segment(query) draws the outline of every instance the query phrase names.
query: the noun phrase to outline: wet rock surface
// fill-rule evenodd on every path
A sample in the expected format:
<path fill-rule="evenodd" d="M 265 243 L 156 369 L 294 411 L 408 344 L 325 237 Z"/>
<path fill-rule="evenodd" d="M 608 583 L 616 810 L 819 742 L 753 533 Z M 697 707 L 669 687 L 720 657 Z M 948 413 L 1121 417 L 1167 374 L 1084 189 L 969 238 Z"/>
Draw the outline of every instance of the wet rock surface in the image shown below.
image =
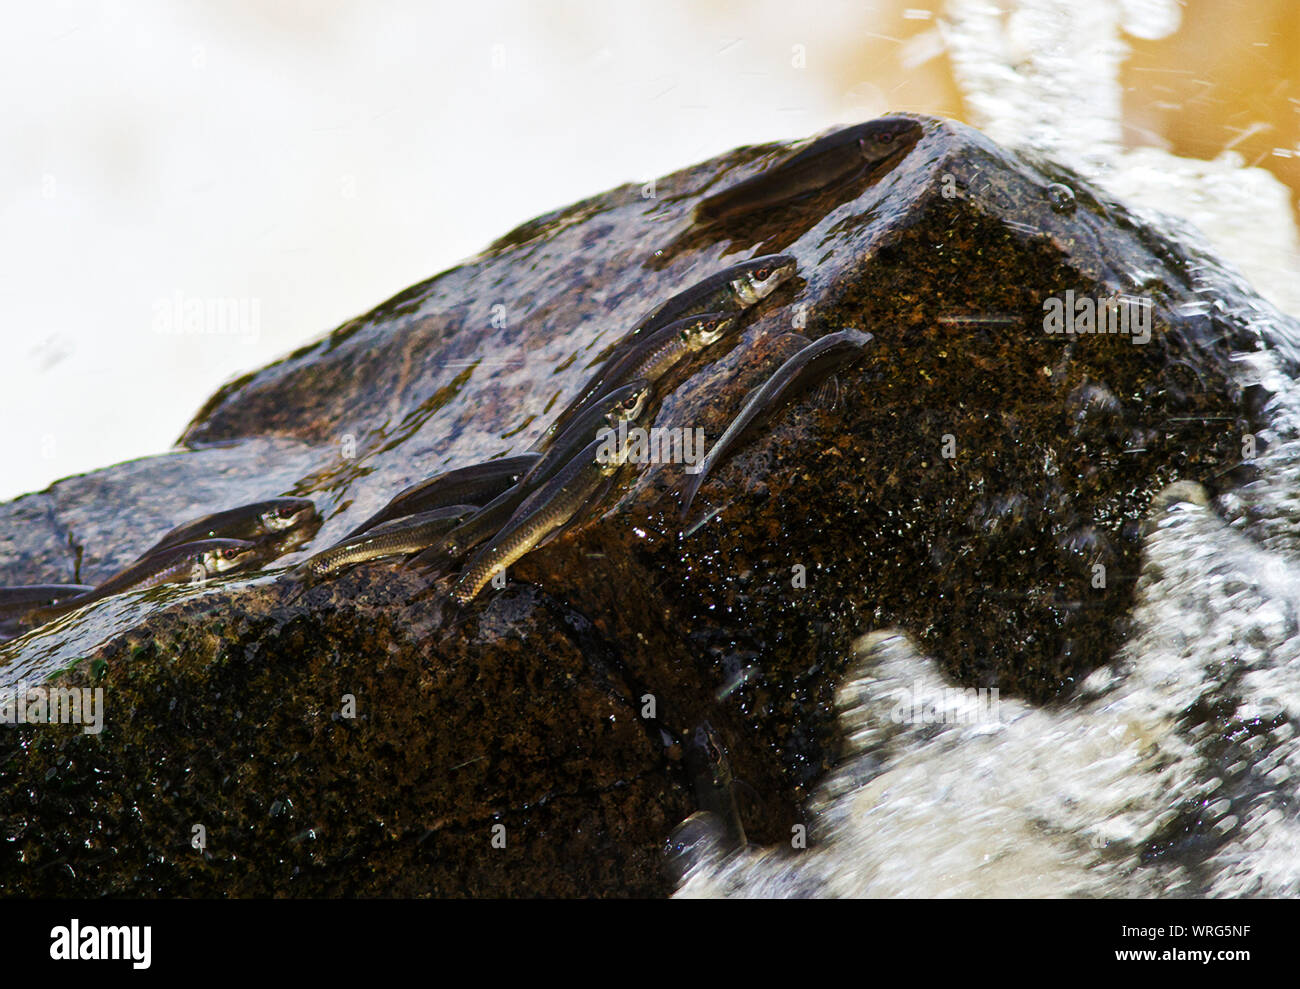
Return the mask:
<path fill-rule="evenodd" d="M 183 451 L 85 475 L 0 507 L 0 578 L 6 583 L 102 578 L 185 518 L 282 493 L 312 497 L 325 522 L 311 543 L 279 564 L 330 544 L 408 484 L 441 470 L 525 450 L 580 388 L 597 356 L 659 301 L 736 260 L 779 249 L 799 258 L 799 276 L 749 312 L 738 340 L 711 348 L 660 385 L 656 426 L 702 428 L 712 442 L 756 386 L 807 338 L 850 327 L 873 333 L 862 360 L 781 414 L 706 481 L 686 522 L 678 521 L 682 464 L 628 465 L 585 524 L 525 558 L 465 610 L 393 562 L 359 566 L 306 591 L 266 573 L 114 597 L 0 646 L 0 679 L 104 687 L 105 730 L 9 725 L 0 737 L 0 887 L 10 892 L 93 895 L 656 895 L 668 892 L 659 845 L 695 807 L 675 740 L 706 718 L 726 738 L 735 775 L 760 794 L 744 823 L 753 843 L 786 842 L 810 789 L 837 757 L 833 699 L 850 640 L 874 628 L 901 627 L 956 681 L 1047 704 L 1112 656 L 1134 597 L 1142 516 L 1155 493 L 1173 480 L 1198 480 L 1215 495 L 1243 481 L 1242 438 L 1265 424 L 1267 394 L 1235 355 L 1269 347 L 1294 372 L 1293 326 L 1263 338 L 1242 315 L 1259 306 L 1243 287 L 1210 297 L 1203 276 L 1216 262 L 1145 227 L 1124 209 L 1059 167 L 1010 155 L 965 126 L 935 121 L 901 162 L 790 205 L 705 230 L 690 224 L 700 198 L 759 171 L 787 149 L 745 148 L 656 181 L 654 199 L 629 185 L 521 226 L 474 260 L 412 288 L 315 344 L 221 389 L 184 432 Z M 1065 294 L 1151 299 L 1151 338 L 1045 333 L 1043 301 Z"/>

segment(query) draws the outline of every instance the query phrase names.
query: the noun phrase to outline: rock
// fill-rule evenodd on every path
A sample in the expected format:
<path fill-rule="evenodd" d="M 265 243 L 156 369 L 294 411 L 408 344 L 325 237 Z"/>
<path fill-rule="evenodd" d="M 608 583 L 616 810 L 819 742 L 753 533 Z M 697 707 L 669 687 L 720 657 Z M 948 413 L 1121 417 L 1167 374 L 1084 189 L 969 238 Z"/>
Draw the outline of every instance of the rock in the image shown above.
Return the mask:
<path fill-rule="evenodd" d="M 1292 368 L 1294 324 L 1262 339 L 1246 316 L 1261 304 L 1191 243 L 1174 242 L 1059 166 L 1010 154 L 961 124 L 927 119 L 925 136 L 893 170 L 709 232 L 689 225 L 700 198 L 767 165 L 783 147 L 744 148 L 655 181 L 655 200 L 629 185 L 525 224 L 464 265 L 417 285 L 318 342 L 219 390 L 184 432 L 185 451 L 68 480 L 4 506 L 6 583 L 45 581 L 79 576 L 102 576 L 183 518 L 280 493 L 313 497 L 326 523 L 301 554 L 330 544 L 406 485 L 441 470 L 525 449 L 580 387 L 597 355 L 662 298 L 740 258 L 781 249 L 798 257 L 801 276 L 755 308 L 735 346 L 717 346 L 668 380 L 655 424 L 720 433 L 745 396 L 793 350 L 792 329 L 811 337 L 852 326 L 875 334 L 861 362 L 839 375 L 833 405 L 815 396 L 794 405 L 704 483 L 685 533 L 677 518 L 681 463 L 630 468 L 585 524 L 516 564 L 504 590 L 488 590 L 464 612 L 395 564 L 360 566 L 305 592 L 266 574 L 112 598 L 0 647 L 0 677 L 104 687 L 107 725 L 98 737 L 70 727 L 15 727 L 0 737 L 0 889 L 28 895 L 655 895 L 669 892 L 659 851 L 671 829 L 695 809 L 673 739 L 706 718 L 726 737 L 735 773 L 762 796 L 747 831 L 756 845 L 787 841 L 806 794 L 836 758 L 833 696 L 853 639 L 874 628 L 905 629 L 954 681 L 1043 704 L 1110 658 L 1132 602 L 1142 515 L 1156 493 L 1175 480 L 1201 482 L 1213 497 L 1234 483 L 1244 437 L 1266 427 L 1266 395 L 1238 353 L 1275 348 Z M 1150 336 L 1047 333 L 1051 302 L 1124 296 L 1152 301 Z"/>

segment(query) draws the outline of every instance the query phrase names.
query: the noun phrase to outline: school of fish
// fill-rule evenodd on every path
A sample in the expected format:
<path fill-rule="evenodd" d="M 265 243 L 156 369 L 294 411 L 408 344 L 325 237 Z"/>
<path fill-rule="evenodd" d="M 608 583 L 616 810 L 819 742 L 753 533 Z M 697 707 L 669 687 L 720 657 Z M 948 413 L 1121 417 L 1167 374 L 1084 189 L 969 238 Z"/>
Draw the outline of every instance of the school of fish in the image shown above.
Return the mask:
<path fill-rule="evenodd" d="M 582 523 L 628 465 L 627 427 L 651 420 L 663 397 L 655 390 L 670 372 L 736 334 L 746 315 L 796 274 L 795 257 L 776 254 L 757 256 L 725 268 L 658 304 L 605 351 L 602 363 L 529 451 L 437 474 L 394 494 L 386 506 L 329 548 L 321 550 L 281 576 L 306 588 L 360 562 L 399 558 L 434 582 L 448 576 L 448 598 L 466 607 L 522 557 Z M 232 508 L 176 526 L 128 566 L 96 585 L 46 584 L 0 587 L 0 636 L 15 636 L 102 598 L 168 583 L 183 583 L 264 567 L 320 522 L 312 500 L 286 496 Z M 907 118 L 886 117 L 832 133 L 698 204 L 693 224 L 706 230 L 754 213 L 777 210 L 899 158 L 920 136 L 920 124 Z M 846 329 L 814 340 L 796 339 L 802 346 L 747 398 L 693 473 L 687 473 L 680 512 L 684 519 L 706 478 L 766 422 L 859 357 L 872 334 Z M 688 749 L 715 753 L 702 792 L 724 795 L 700 804 L 723 822 L 733 845 L 745 841 L 725 775 L 725 748 L 707 725 Z"/>

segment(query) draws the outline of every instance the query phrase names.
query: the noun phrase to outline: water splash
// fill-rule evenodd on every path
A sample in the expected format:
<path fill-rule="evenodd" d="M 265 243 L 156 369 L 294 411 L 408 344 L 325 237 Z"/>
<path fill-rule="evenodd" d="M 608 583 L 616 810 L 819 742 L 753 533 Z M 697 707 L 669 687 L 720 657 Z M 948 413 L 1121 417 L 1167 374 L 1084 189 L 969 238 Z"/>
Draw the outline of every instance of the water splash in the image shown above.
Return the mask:
<path fill-rule="evenodd" d="M 1039 709 L 1015 700 L 1000 700 L 994 717 L 967 723 L 942 718 L 943 674 L 902 632 L 875 633 L 862 639 L 836 699 L 850 754 L 823 784 L 813 801 L 812 848 L 801 853 L 764 849 L 698 862 L 677 895 L 1001 897 L 1295 895 L 1300 891 L 1300 819 L 1290 795 L 1300 766 L 1300 638 L 1300 573 L 1293 562 L 1248 540 L 1207 507 L 1177 501 L 1152 521 L 1131 638 L 1112 666 L 1095 671 L 1060 709 Z M 899 718 L 899 711 L 926 710 L 927 717 Z"/>
<path fill-rule="evenodd" d="M 1135 207 L 1181 217 L 1199 228 L 1219 254 L 1238 267 L 1262 295 L 1286 312 L 1300 315 L 1300 238 L 1293 223 L 1289 190 L 1265 170 L 1244 167 L 1240 155 L 1227 150 L 1213 161 L 1183 159 L 1151 146 L 1127 150 L 1122 145 L 1122 90 L 1118 72 L 1128 50 L 1121 33 L 1148 40 L 1166 37 L 1177 29 L 1182 13 L 1176 0 L 1100 0 L 1081 5 L 1064 0 L 1021 0 L 999 5 L 982 0 L 948 0 L 943 36 L 971 123 L 1008 148 L 1036 150 L 1071 167 Z"/>
<path fill-rule="evenodd" d="M 1262 169 L 1246 169 L 1230 151 L 1211 162 L 1181 159 L 1151 147 L 1125 151 L 1121 143 L 1121 32 L 1152 40 L 1176 31 L 1181 10 L 1172 0 L 1089 3 L 1037 0 L 998 5 L 978 0 L 949 0 L 942 33 L 973 122 L 1003 144 L 1063 162 L 1133 206 L 1140 220 L 1206 260 L 1188 272 L 1204 310 L 1260 292 L 1271 301 L 1231 315 L 1259 345 L 1238 354 L 1239 382 L 1272 395 L 1260 416 L 1268 425 L 1242 449 L 1255 478 L 1208 505 L 1173 499 L 1152 507 L 1130 635 L 1111 665 L 1095 671 L 1069 699 L 1049 709 L 1002 698 L 995 717 L 969 722 L 942 717 L 948 684 L 936 663 L 900 631 L 873 633 L 859 641 L 836 700 L 848 750 L 812 798 L 809 848 L 750 848 L 724 857 L 708 845 L 686 874 L 678 896 L 1292 896 L 1300 894 L 1300 815 L 1292 796 L 1300 761 L 1300 400 L 1293 378 L 1300 365 L 1300 329 L 1281 312 L 1300 313 L 1299 244 L 1285 188 Z M 933 718 L 901 718 L 918 699 Z M 1053 209 L 1069 209 L 1069 188 L 1054 193 Z"/>

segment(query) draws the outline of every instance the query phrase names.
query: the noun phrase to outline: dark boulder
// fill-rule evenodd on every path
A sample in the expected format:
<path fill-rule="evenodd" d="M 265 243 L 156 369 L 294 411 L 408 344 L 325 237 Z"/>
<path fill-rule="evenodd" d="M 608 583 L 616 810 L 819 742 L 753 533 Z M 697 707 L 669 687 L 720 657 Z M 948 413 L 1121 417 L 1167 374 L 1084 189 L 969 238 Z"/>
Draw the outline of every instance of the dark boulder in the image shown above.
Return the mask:
<path fill-rule="evenodd" d="M 282 493 L 313 497 L 326 520 L 309 549 L 323 547 L 375 511 L 399 488 L 439 470 L 525 449 L 578 389 L 595 357 L 657 302 L 734 260 L 777 249 L 797 256 L 800 275 L 750 313 L 738 344 L 715 347 L 667 381 L 655 424 L 720 434 L 747 394 L 797 346 L 791 330 L 812 337 L 851 326 L 874 334 L 861 360 L 826 391 L 797 402 L 704 483 L 688 523 L 678 522 L 682 464 L 629 466 L 583 525 L 514 566 L 505 589 L 489 589 L 464 611 L 395 563 L 360 566 L 305 592 L 267 574 L 112 598 L 0 647 L 0 677 L 104 687 L 107 727 L 96 737 L 73 727 L 11 727 L 0 738 L 0 890 L 32 894 L 319 895 L 657 894 L 666 892 L 658 847 L 694 806 L 675 739 L 706 718 L 727 738 L 735 774 L 760 794 L 744 823 L 754 842 L 786 842 L 807 791 L 836 757 L 833 693 L 854 636 L 889 625 L 907 629 L 958 681 L 1048 703 L 1112 654 L 1132 600 L 1143 513 L 1156 491 L 1180 478 L 1220 489 L 1241 480 L 1242 437 L 1260 429 L 1266 397 L 1234 354 L 1272 346 L 1292 360 L 1291 336 L 1262 340 L 1244 316 L 1259 303 L 1196 248 L 1169 240 L 1063 168 L 1010 154 L 961 124 L 927 120 L 924 137 L 897 166 L 778 209 L 707 229 L 690 226 L 699 198 L 766 165 L 782 147 L 744 148 L 656 181 L 653 199 L 629 185 L 523 225 L 474 260 L 412 288 L 318 342 L 221 389 L 184 432 L 185 451 L 73 478 L 0 508 L 0 577 L 11 583 L 74 579 L 76 546 L 100 577 L 183 518 Z M 1150 336 L 1047 333 L 1044 302 L 1070 291 L 1078 298 L 1150 300 Z"/>

